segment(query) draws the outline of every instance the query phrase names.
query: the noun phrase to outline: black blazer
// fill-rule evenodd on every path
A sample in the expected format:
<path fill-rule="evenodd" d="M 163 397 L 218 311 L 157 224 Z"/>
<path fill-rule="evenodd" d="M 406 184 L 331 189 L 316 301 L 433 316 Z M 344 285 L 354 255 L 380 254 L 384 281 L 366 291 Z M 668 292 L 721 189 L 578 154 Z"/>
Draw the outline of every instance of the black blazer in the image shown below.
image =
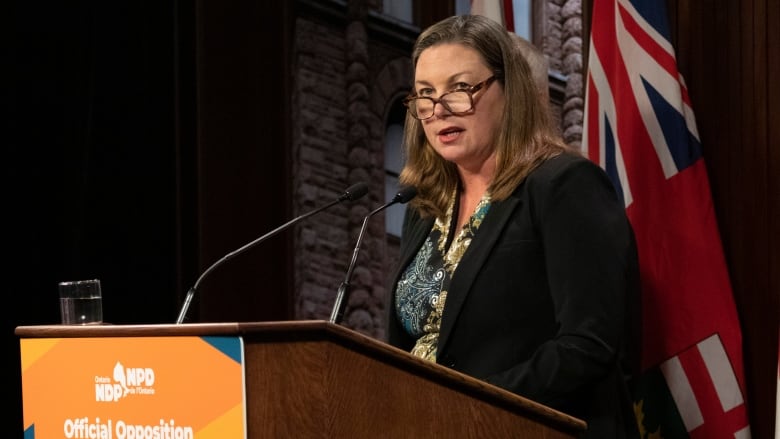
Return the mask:
<path fill-rule="evenodd" d="M 639 437 L 625 380 L 627 346 L 638 346 L 638 270 L 636 248 L 625 210 L 605 172 L 590 160 L 574 154 L 564 154 L 547 161 L 532 172 L 507 200 L 493 203 L 453 275 L 442 317 L 437 356 L 438 363 L 585 420 L 590 426 L 585 437 L 610 438 Z M 415 342 L 402 328 L 395 313 L 395 286 L 401 274 L 425 241 L 433 224 L 433 218 L 422 219 L 413 208 L 408 208 L 404 219 L 398 268 L 391 279 L 388 336 L 389 343 L 409 351 Z"/>

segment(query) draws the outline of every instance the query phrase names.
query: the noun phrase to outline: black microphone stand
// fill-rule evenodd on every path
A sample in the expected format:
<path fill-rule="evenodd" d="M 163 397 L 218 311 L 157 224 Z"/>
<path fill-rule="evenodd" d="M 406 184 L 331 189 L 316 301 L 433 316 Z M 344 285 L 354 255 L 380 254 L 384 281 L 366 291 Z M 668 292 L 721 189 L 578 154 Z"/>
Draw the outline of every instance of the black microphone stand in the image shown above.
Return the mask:
<path fill-rule="evenodd" d="M 365 195 L 368 191 L 366 183 L 358 183 L 348 188 L 341 196 L 335 200 L 325 205 L 291 220 L 234 251 L 224 256 L 209 267 L 201 274 L 194 284 L 188 291 L 184 302 L 176 321 L 176 324 L 181 324 L 184 320 L 192 300 L 198 287 L 204 278 L 217 267 L 236 256 L 270 238 L 292 225 L 326 209 L 334 205 L 347 200 L 353 201 Z"/>
<path fill-rule="evenodd" d="M 364 233 L 369 219 L 376 213 L 388 207 L 391 204 L 386 204 L 373 211 L 364 218 L 355 249 L 354 247 L 352 258 L 350 263 L 344 280 L 340 285 L 338 289 L 336 298 L 329 322 L 338 324 L 343 316 L 346 303 L 345 297 L 347 297 L 350 286 L 350 280 L 355 267 Z"/>
<path fill-rule="evenodd" d="M 405 203 L 409 201 L 417 195 L 416 187 L 410 186 L 400 190 L 391 201 L 383 205 L 371 212 L 364 218 L 347 272 L 344 281 L 340 284 L 330 318 L 330 323 L 338 324 L 343 316 L 346 305 L 346 300 L 350 291 L 350 282 L 356 263 L 368 221 L 371 217 L 383 210 L 397 203 Z"/>

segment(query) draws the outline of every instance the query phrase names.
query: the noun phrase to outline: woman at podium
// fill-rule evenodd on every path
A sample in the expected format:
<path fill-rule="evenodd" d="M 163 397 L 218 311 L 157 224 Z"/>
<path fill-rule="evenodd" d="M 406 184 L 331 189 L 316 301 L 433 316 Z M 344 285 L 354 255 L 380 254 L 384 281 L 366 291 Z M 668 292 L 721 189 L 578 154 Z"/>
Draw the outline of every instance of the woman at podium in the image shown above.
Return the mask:
<path fill-rule="evenodd" d="M 510 35 L 498 24 L 482 16 L 456 16 L 435 24 L 421 34 L 413 47 L 414 89 L 405 102 L 408 109 L 404 137 L 405 166 L 400 175 L 401 186 L 416 186 L 418 194 L 407 206 L 402 232 L 399 265 L 391 280 L 388 342 L 416 355 L 488 382 L 586 421 L 589 425 L 585 436 L 598 439 L 639 437 L 627 386 L 627 346 L 636 346 L 637 313 L 628 311 L 637 303 L 638 268 L 634 237 L 621 200 L 603 169 L 565 145 L 554 129 L 547 107 L 541 101 L 528 63 L 517 53 Z"/>

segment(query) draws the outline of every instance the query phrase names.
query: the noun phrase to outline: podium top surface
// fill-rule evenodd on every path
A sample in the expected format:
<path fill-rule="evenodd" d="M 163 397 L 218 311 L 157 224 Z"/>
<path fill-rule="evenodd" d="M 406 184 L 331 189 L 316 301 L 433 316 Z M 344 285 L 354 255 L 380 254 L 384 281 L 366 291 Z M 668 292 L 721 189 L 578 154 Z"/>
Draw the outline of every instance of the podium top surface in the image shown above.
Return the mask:
<path fill-rule="evenodd" d="M 386 343 L 343 326 L 322 320 L 302 320 L 294 321 L 161 324 L 121 325 L 102 324 L 94 325 L 59 325 L 18 326 L 14 333 L 20 338 L 81 338 L 104 337 L 165 337 L 188 336 L 242 336 L 246 343 L 321 341 L 337 344 L 353 351 L 357 351 L 429 379 L 437 381 L 503 407 L 511 411 L 519 412 L 543 418 L 574 434 L 585 430 L 587 426 L 584 421 L 553 409 L 480 380 L 429 361 L 421 359 Z"/>

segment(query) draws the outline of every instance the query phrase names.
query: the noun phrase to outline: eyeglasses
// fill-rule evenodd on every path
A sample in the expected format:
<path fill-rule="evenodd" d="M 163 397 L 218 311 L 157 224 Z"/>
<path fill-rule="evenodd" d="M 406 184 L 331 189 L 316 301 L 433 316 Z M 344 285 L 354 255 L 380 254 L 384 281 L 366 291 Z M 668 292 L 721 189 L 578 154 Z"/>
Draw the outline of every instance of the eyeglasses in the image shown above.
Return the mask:
<path fill-rule="evenodd" d="M 496 78 L 494 75 L 485 80 L 474 85 L 468 88 L 453 90 L 443 93 L 438 99 L 427 96 L 408 96 L 403 102 L 413 117 L 419 120 L 425 120 L 431 118 L 434 114 L 436 104 L 439 103 L 450 113 L 457 116 L 464 115 L 473 109 L 473 94 L 480 90 L 489 86 Z"/>

